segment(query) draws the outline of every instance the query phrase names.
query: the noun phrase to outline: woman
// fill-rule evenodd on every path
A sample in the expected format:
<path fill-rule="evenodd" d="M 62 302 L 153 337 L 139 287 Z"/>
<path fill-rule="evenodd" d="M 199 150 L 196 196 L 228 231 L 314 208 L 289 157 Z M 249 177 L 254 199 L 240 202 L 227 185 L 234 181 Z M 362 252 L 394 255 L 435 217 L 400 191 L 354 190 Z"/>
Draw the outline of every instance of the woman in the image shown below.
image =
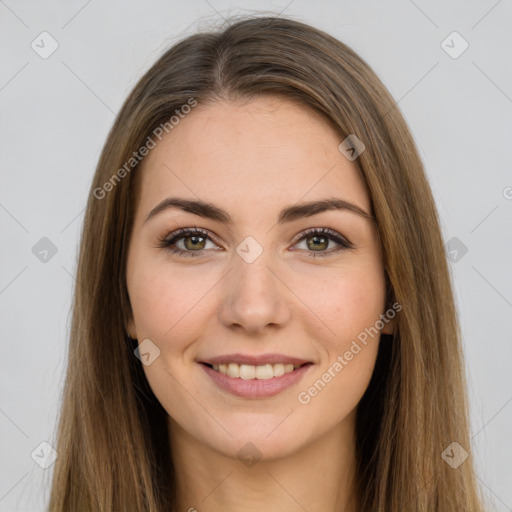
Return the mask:
<path fill-rule="evenodd" d="M 233 21 L 224 31 L 191 35 L 168 50 L 141 79 L 124 104 L 106 142 L 91 187 L 80 250 L 67 375 L 49 510 L 198 510 L 298 510 L 445 512 L 482 510 L 472 468 L 463 365 L 455 309 L 435 205 L 415 145 L 395 102 L 368 65 L 347 46 L 321 31 L 292 20 L 271 17 Z"/>

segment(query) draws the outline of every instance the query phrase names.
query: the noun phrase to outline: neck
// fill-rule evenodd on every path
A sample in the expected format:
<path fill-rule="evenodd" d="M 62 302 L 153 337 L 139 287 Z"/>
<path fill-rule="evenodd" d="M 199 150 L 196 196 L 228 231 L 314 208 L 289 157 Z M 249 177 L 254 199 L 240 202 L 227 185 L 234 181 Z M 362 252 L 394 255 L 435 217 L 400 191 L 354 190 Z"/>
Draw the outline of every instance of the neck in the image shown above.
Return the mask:
<path fill-rule="evenodd" d="M 338 512 L 356 512 L 353 494 L 355 474 L 355 445 L 354 414 L 313 442 L 284 458 L 268 460 L 264 457 L 252 464 L 245 464 L 235 456 L 229 457 L 199 442 L 169 418 L 169 432 L 172 457 L 176 478 L 175 485 L 177 501 L 177 510 L 192 512 L 233 512 L 242 510 L 249 512 L 265 510 L 269 512 L 318 512 L 328 510 Z"/>

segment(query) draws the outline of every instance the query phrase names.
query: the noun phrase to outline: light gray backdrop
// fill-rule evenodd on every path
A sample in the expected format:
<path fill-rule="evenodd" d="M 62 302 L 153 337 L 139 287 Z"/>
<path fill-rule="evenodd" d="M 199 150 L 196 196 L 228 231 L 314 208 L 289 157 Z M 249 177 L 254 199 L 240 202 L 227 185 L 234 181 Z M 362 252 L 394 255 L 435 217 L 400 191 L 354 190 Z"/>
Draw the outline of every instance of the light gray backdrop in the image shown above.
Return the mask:
<path fill-rule="evenodd" d="M 0 257 L 1 358 L 0 415 L 0 511 L 45 509 L 52 458 L 52 444 L 64 372 L 76 251 L 89 186 L 101 148 L 121 103 L 140 76 L 172 42 L 219 18 L 233 14 L 265 10 L 309 22 L 341 39 L 367 60 L 393 94 L 416 139 L 434 191 L 448 248 L 462 326 L 470 389 L 473 447 L 464 447 L 475 460 L 476 473 L 487 496 L 499 512 L 512 511 L 512 381 L 511 372 L 512 350 L 512 171 L 512 2 L 508 0 L 429 2 L 422 0 L 309 2 L 305 0 L 247 1 L 206 0 L 170 1 L 30 1 L 0 0 L 0 141 L 0 220 L 2 237 Z"/>

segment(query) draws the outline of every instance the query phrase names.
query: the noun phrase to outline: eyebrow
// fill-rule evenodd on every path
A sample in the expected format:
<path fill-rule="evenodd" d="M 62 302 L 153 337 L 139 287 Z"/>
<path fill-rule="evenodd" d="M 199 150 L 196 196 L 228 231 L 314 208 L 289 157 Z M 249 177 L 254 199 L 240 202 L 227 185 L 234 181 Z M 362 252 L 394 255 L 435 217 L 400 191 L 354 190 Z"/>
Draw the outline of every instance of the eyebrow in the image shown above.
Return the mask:
<path fill-rule="evenodd" d="M 278 218 L 278 224 L 289 223 L 302 218 L 312 216 L 326 211 L 335 210 L 343 210 L 351 212 L 368 219 L 373 219 L 375 218 L 358 206 L 345 200 L 337 198 L 329 198 L 288 206 L 281 211 Z M 173 208 L 177 209 L 229 225 L 233 222 L 232 218 L 228 212 L 213 204 L 198 200 L 192 200 L 176 197 L 170 197 L 163 200 L 149 212 L 144 222 L 145 223 L 163 211 Z"/>
<path fill-rule="evenodd" d="M 278 218 L 278 224 L 288 223 L 305 217 L 309 217 L 330 210 L 345 210 L 351 212 L 368 219 L 374 219 L 374 217 L 366 212 L 358 206 L 345 200 L 337 198 L 329 198 L 325 199 L 288 206 L 281 211 Z M 175 197 L 170 197 L 163 200 L 149 212 L 144 221 L 145 223 L 158 214 L 168 209 L 174 208 L 206 218 L 226 224 L 232 224 L 233 220 L 229 213 L 214 204 L 198 200 L 191 200 Z"/>

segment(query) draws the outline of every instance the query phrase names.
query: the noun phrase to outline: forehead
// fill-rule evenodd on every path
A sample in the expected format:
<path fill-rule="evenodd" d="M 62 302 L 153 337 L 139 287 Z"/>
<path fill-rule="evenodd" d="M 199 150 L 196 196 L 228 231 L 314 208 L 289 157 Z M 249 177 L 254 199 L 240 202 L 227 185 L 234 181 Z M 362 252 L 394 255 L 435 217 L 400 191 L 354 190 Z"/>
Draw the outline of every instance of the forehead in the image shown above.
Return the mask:
<path fill-rule="evenodd" d="M 142 174 L 140 182 L 139 215 L 145 214 L 157 203 L 170 195 L 196 199 L 200 198 L 221 205 L 241 221 L 254 217 L 254 209 L 271 213 L 280 210 L 283 205 L 335 196 L 352 202 L 370 213 L 370 202 L 366 189 L 354 163 L 345 158 L 338 149 L 341 139 L 328 123 L 319 114 L 297 103 L 274 96 L 262 96 L 241 102 L 218 102 L 197 106 L 176 125 L 170 133 L 166 134 L 144 160 L 139 170 Z"/>

